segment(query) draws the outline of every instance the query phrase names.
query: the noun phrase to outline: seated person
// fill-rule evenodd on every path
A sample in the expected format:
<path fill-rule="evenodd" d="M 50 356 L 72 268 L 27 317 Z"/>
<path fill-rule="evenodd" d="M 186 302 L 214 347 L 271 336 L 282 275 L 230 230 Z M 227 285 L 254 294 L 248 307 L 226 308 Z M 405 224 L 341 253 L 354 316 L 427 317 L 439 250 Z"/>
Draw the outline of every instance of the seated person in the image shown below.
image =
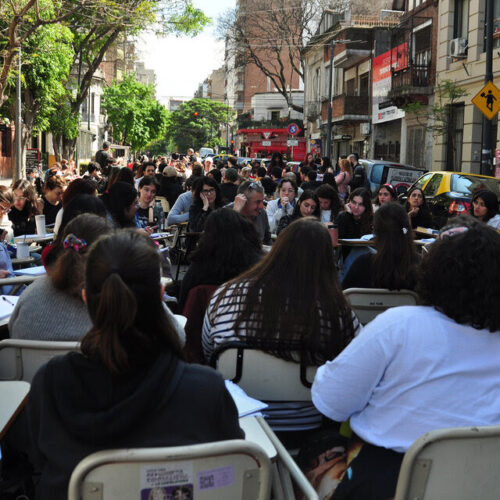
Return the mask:
<path fill-rule="evenodd" d="M 46 225 L 54 224 L 56 219 L 57 214 L 62 207 L 62 198 L 65 182 L 57 175 L 51 175 L 46 180 L 44 184 L 43 191 L 44 193 L 41 198 L 42 212 L 45 216 L 45 221 Z"/>
<path fill-rule="evenodd" d="M 475 192 L 472 198 L 469 212 L 472 216 L 497 230 L 500 229 L 500 223 L 499 204 L 497 196 L 491 191 L 485 189 Z"/>
<path fill-rule="evenodd" d="M 144 228 L 153 225 L 153 206 L 157 191 L 158 191 L 158 185 L 154 176 L 144 176 L 139 183 L 138 191 L 139 195 L 138 204 L 136 215 L 136 220 L 139 227 Z"/>
<path fill-rule="evenodd" d="M 318 198 L 321 212 L 320 220 L 324 223 L 334 223 L 338 215 L 343 209 L 343 203 L 337 191 L 329 184 L 323 184 L 316 189 L 315 193 Z"/>
<path fill-rule="evenodd" d="M 417 438 L 434 429 L 456 427 L 500 425 L 500 374 L 498 359 L 500 351 L 500 316 L 498 312 L 498 298 L 500 294 L 500 234 L 478 222 L 469 223 L 458 217 L 453 223 L 459 227 L 446 228 L 424 257 L 417 287 L 423 305 L 392 308 L 377 316 L 346 348 L 341 354 L 318 369 L 312 389 L 312 398 L 317 409 L 330 419 L 340 422 L 350 419 L 351 429 L 365 442 L 359 454 L 350 465 L 352 474 L 346 474 L 331 499 L 383 500 L 393 498 L 403 455 Z"/>
<path fill-rule="evenodd" d="M 261 185 L 254 181 L 244 181 L 238 188 L 238 193 L 233 204 L 228 204 L 228 208 L 232 208 L 251 221 L 254 225 L 261 241 L 265 245 L 271 245 L 271 236 L 267 214 L 264 209 L 264 190 Z"/>
<path fill-rule="evenodd" d="M 243 340 L 249 344 L 266 350 L 278 357 L 297 361 L 300 356 L 308 365 L 317 365 L 332 357 L 337 356 L 351 340 L 359 328 L 359 324 L 352 312 L 340 288 L 337 275 L 329 232 L 321 223 L 310 218 L 303 218 L 294 222 L 281 233 L 268 254 L 249 270 L 218 288 L 208 306 L 203 326 L 202 345 L 207 361 L 219 345 L 230 340 Z M 297 425 L 307 429 L 319 426 L 322 420 L 313 414 L 305 423 L 298 417 Z M 266 416 L 273 418 L 273 408 L 279 410 L 280 404 L 265 411 Z"/>
<path fill-rule="evenodd" d="M 279 219 L 276 231 L 278 235 L 292 222 L 303 217 L 316 217 L 319 221 L 320 213 L 320 205 L 317 197 L 312 190 L 305 190 L 300 197 L 295 206 L 291 215 L 284 215 Z"/>
<path fill-rule="evenodd" d="M 397 194 L 394 188 L 391 184 L 382 184 L 378 189 L 374 199 L 373 200 L 373 210 L 374 214 L 383 204 L 390 202 L 397 202 L 398 198 Z"/>
<path fill-rule="evenodd" d="M 25 408 L 27 431 L 31 441 L 31 458 L 36 470 L 41 473 L 37 488 L 37 498 L 60 500 L 67 498 L 68 481 L 75 466 L 89 454 L 103 449 L 179 446 L 230 439 L 243 438 L 244 434 L 239 427 L 237 410 L 221 376 L 213 369 L 184 363 L 181 359 L 181 346 L 173 325 L 162 306 L 163 289 L 160 283 L 160 260 L 154 243 L 136 230 L 122 230 L 100 239 L 91 249 L 88 255 L 83 295 L 91 320 L 91 326 L 81 343 L 81 351 L 53 358 L 37 372 L 32 382 L 29 400 Z"/>
<path fill-rule="evenodd" d="M 428 208 L 425 196 L 422 190 L 417 187 L 413 187 L 408 193 L 408 197 L 405 206 L 407 212 L 410 219 L 412 229 L 416 229 L 417 227 L 432 228 L 433 226 L 433 222 L 432 215 L 429 208 Z"/>
<path fill-rule="evenodd" d="M 35 340 L 50 340 L 67 341 L 80 340 L 92 325 L 86 308 L 81 297 L 81 290 L 83 285 L 86 254 L 89 246 L 102 235 L 109 233 L 112 229 L 105 218 L 92 214 L 84 214 L 77 217 L 67 224 L 60 236 L 59 243 L 60 247 L 52 250 L 58 257 L 49 270 L 49 274 L 34 281 L 20 296 L 9 321 L 9 332 L 11 338 Z"/>
<path fill-rule="evenodd" d="M 189 212 L 191 205 L 193 201 L 193 185 L 196 180 L 197 179 L 192 176 L 187 179 L 185 184 L 186 188 L 186 192 L 179 195 L 174 205 L 170 207 L 170 211 L 167 217 L 167 225 L 169 226 L 189 221 Z"/>
<path fill-rule="evenodd" d="M 296 183 L 289 179 L 283 179 L 278 188 L 279 193 L 279 197 L 276 199 L 268 202 L 266 209 L 269 222 L 270 230 L 272 233 L 276 233 L 279 222 L 284 215 L 292 215 L 296 203 L 297 189 Z"/>
<path fill-rule="evenodd" d="M 12 223 L 14 236 L 29 234 L 36 234 L 36 228 L 35 215 L 39 214 L 41 208 L 38 203 L 35 187 L 27 180 L 20 179 L 13 184 L 12 189 L 14 197 L 14 203 L 8 215 L 8 217 Z"/>
<path fill-rule="evenodd" d="M 205 222 L 209 214 L 215 210 L 223 206 L 223 202 L 220 187 L 213 178 L 205 176 L 198 179 L 193 186 L 194 190 L 193 198 L 193 202 L 189 210 L 189 232 L 202 232 L 204 229 Z"/>
<path fill-rule="evenodd" d="M 237 183 L 238 181 L 238 171 L 234 168 L 229 168 L 225 170 L 224 177 L 224 182 L 220 186 L 221 192 L 223 199 L 224 203 L 229 203 L 234 202 L 234 199 L 237 193 L 238 187 Z"/>
<path fill-rule="evenodd" d="M 374 216 L 374 229 L 376 253 L 366 253 L 359 256 L 350 267 L 342 282 L 343 289 L 358 287 L 363 288 L 384 288 L 392 290 L 408 289 L 413 290 L 416 284 L 417 267 L 420 260 L 414 245 L 413 236 L 408 217 L 405 210 L 399 203 L 389 202 L 381 205 Z"/>

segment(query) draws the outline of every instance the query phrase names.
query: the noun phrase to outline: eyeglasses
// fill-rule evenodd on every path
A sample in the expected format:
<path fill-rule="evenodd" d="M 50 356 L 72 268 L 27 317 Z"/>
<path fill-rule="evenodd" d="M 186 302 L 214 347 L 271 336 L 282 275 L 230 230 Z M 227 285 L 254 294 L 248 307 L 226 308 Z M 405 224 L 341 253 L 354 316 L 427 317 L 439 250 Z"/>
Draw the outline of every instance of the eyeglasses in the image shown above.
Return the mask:
<path fill-rule="evenodd" d="M 201 191 L 203 194 L 210 195 L 215 193 L 216 191 L 216 190 L 212 188 L 213 189 L 203 190 Z"/>

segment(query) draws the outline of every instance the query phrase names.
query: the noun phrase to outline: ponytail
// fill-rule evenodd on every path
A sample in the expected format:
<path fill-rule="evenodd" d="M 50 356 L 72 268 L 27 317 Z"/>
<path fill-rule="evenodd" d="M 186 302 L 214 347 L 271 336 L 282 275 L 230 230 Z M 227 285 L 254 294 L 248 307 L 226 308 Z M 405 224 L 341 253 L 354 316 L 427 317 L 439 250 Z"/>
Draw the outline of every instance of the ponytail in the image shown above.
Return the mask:
<path fill-rule="evenodd" d="M 128 371 L 130 367 L 129 353 L 123 344 L 143 335 L 134 327 L 137 310 L 137 302 L 134 294 L 124 282 L 118 272 L 111 272 L 104 281 L 96 306 L 96 311 L 92 328 L 82 340 L 81 345 L 82 352 L 91 356 L 97 355 L 110 372 L 115 375 Z"/>

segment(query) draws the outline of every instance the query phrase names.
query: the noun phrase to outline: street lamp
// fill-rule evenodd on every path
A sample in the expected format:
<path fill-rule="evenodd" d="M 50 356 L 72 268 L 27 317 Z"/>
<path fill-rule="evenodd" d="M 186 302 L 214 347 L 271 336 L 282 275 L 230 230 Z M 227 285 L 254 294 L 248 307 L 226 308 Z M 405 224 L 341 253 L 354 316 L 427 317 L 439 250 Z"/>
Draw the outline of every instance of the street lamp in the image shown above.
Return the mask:
<path fill-rule="evenodd" d="M 485 76 L 484 80 L 485 84 L 493 80 L 492 65 L 493 43 L 493 8 L 494 0 L 486 0 L 486 27 L 485 32 L 486 44 L 485 51 L 486 53 Z M 493 175 L 492 166 L 492 121 L 483 116 L 482 145 L 482 154 L 481 169 L 480 171 L 482 175 Z"/>
<path fill-rule="evenodd" d="M 16 134 L 15 138 L 16 148 L 16 162 L 15 179 L 17 180 L 21 179 L 22 167 L 22 145 L 21 141 L 22 129 L 21 84 L 21 46 L 19 46 L 18 53 L 18 72 L 16 84 L 16 109 L 15 120 Z"/>

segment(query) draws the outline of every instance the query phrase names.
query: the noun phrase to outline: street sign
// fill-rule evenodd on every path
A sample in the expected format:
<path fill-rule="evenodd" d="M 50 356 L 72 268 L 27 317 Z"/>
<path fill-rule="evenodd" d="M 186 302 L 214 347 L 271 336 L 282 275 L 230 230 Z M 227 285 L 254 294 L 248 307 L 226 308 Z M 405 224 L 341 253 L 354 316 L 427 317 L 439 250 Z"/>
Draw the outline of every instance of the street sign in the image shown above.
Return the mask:
<path fill-rule="evenodd" d="M 297 139 L 291 139 L 287 140 L 287 146 L 298 146 L 299 142 Z"/>
<path fill-rule="evenodd" d="M 500 109 L 500 90 L 494 85 L 492 81 L 489 81 L 479 92 L 472 100 L 472 103 L 485 115 L 487 119 L 491 120 L 497 114 Z"/>
<path fill-rule="evenodd" d="M 264 140 L 266 141 L 262 141 L 262 146 L 271 146 L 271 141 L 270 141 Z"/>
<path fill-rule="evenodd" d="M 288 127 L 288 133 L 293 136 L 297 135 L 298 134 L 300 130 L 297 124 L 293 123 L 291 123 Z"/>

